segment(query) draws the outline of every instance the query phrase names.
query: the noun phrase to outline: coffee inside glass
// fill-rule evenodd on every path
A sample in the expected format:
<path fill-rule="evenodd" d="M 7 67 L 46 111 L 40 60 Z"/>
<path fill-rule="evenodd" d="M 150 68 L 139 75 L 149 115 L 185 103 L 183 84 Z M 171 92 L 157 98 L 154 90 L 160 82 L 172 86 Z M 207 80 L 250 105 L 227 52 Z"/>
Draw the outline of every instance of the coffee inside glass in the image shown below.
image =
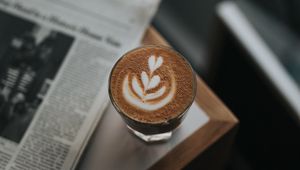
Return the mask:
<path fill-rule="evenodd" d="M 179 126 L 192 103 L 195 96 L 196 86 L 195 75 L 191 66 L 179 53 L 167 47 L 159 46 L 144 46 L 128 52 L 119 59 L 114 66 L 111 72 L 109 82 L 109 93 L 111 101 L 126 123 L 128 128 L 137 136 L 148 142 L 170 139 L 173 130 Z"/>

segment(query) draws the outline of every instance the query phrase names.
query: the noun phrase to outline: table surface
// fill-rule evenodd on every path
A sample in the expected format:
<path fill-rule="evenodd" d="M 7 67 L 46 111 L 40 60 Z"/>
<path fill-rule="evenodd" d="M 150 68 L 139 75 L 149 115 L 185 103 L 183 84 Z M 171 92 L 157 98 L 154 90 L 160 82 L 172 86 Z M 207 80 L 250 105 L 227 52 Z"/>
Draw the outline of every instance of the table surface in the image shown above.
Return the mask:
<path fill-rule="evenodd" d="M 109 105 L 99 123 L 89 143 L 84 152 L 77 168 L 78 169 L 146 169 L 150 168 L 155 169 L 178 169 L 183 167 L 187 164 L 236 125 L 239 122 L 227 108 L 214 94 L 201 79 L 197 76 L 197 91 L 196 98 L 180 128 L 175 132 L 170 140 L 162 143 L 148 144 L 140 140 L 128 132 L 121 118 L 115 110 L 112 105 Z M 152 26 L 147 31 L 144 37 L 143 44 L 155 44 L 168 45 L 166 42 Z"/>

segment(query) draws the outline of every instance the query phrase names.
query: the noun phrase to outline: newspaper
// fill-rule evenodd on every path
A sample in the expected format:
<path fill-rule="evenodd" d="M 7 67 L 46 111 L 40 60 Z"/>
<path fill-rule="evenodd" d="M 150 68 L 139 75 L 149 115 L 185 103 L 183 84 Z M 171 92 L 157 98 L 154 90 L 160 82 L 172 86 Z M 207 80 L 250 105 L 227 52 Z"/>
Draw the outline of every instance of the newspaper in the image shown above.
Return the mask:
<path fill-rule="evenodd" d="M 138 45 L 144 32 L 157 8 L 160 0 L 34 0 L 0 0 L 0 169 L 9 169 L 13 170 L 24 169 L 49 169 L 53 170 L 64 169 L 74 169 L 83 150 L 88 140 L 100 118 L 108 102 L 107 85 L 108 74 L 113 64 L 122 53 Z"/>

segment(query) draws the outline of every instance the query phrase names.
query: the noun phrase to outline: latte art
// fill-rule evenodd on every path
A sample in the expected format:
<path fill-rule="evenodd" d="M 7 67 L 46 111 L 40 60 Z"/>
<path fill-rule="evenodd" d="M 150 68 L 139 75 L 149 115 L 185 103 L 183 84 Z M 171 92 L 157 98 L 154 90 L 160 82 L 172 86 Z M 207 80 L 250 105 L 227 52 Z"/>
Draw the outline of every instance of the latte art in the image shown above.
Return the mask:
<path fill-rule="evenodd" d="M 161 123 L 165 124 L 170 120 L 180 117 L 189 107 L 193 101 L 195 94 L 195 79 L 192 68 L 186 60 L 178 53 L 168 48 L 164 48 L 153 46 L 146 47 L 135 49 L 123 55 L 114 66 L 111 72 L 109 84 L 109 91 L 112 102 L 117 109 L 126 119 L 141 122 L 154 124 Z"/>
<path fill-rule="evenodd" d="M 161 80 L 160 76 L 154 74 L 155 70 L 159 69 L 159 68 L 163 63 L 163 58 L 160 56 L 156 57 L 153 55 L 148 58 L 148 74 L 145 70 L 141 72 L 140 77 L 141 83 L 139 80 L 134 74 L 130 82 L 129 79 L 129 74 L 127 74 L 123 82 L 122 91 L 123 91 L 123 95 L 126 101 L 139 108 L 146 110 L 151 111 L 159 109 L 169 103 L 175 95 L 176 85 L 175 79 L 173 75 L 170 75 L 171 79 L 170 85 L 171 85 L 169 93 L 166 91 L 166 86 L 163 86 L 153 92 L 149 93 L 147 92 L 150 90 L 157 87 L 160 84 Z M 168 93 L 166 96 L 165 93 Z"/>

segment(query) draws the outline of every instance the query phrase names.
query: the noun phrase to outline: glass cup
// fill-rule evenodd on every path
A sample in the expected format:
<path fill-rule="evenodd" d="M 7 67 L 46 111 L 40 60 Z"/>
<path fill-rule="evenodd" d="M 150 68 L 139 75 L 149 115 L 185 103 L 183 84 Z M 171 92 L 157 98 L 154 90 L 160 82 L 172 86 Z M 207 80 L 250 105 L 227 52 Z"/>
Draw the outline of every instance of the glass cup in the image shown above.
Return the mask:
<path fill-rule="evenodd" d="M 180 125 L 184 118 L 187 112 L 194 100 L 196 92 L 196 81 L 195 74 L 189 62 L 180 54 L 172 49 L 168 47 L 147 45 L 148 46 L 143 46 L 132 50 L 123 55 L 115 64 L 112 69 L 109 78 L 109 88 L 108 90 L 110 99 L 113 105 L 122 118 L 126 124 L 128 129 L 135 135 L 141 139 L 146 142 L 152 142 L 165 141 L 171 138 L 173 132 Z M 153 123 L 140 121 L 132 118 L 123 112 L 114 98 L 112 94 L 111 84 L 112 74 L 114 70 L 122 58 L 129 55 L 137 50 L 148 49 L 152 49 L 150 48 L 162 50 L 166 50 L 182 58 L 188 66 L 192 73 L 192 96 L 192 100 L 185 107 L 182 112 L 175 117 L 159 123 Z"/>

